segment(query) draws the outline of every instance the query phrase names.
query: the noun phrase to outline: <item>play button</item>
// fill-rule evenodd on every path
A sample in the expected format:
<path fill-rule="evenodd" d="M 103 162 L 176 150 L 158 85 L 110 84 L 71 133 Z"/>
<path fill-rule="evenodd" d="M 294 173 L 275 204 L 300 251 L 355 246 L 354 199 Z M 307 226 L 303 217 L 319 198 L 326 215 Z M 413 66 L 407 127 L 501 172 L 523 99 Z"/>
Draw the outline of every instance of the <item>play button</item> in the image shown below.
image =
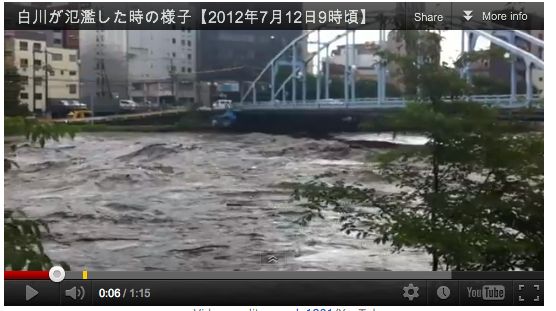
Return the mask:
<path fill-rule="evenodd" d="M 26 301 L 28 301 L 37 296 L 39 292 L 30 286 L 28 285 L 27 284 L 25 289 L 26 293 Z"/>

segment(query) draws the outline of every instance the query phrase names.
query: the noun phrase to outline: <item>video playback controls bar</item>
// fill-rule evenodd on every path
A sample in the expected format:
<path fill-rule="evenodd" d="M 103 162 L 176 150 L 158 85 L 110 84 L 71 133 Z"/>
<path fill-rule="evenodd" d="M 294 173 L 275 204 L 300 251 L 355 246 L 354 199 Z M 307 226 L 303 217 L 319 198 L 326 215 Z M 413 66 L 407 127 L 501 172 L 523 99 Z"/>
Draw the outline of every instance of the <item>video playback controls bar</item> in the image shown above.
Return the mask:
<path fill-rule="evenodd" d="M 436 279 L 398 279 L 385 277 L 383 279 L 339 278 L 326 278 L 322 273 L 286 272 L 300 274 L 307 278 L 276 277 L 277 273 L 254 273 L 257 277 L 247 278 L 244 273 L 228 273 L 238 277 L 234 279 L 228 276 L 219 279 L 217 273 L 205 273 L 208 277 L 194 279 L 64 279 L 58 283 L 48 279 L 34 279 L 35 280 L 5 278 L 5 305 L 185 305 L 185 306 L 238 306 L 360 305 L 360 306 L 395 306 L 416 305 L 544 305 L 544 281 L 542 272 L 512 273 L 512 272 L 488 273 L 489 278 L 478 279 L 481 273 L 450 273 L 448 272 L 436 275 L 443 276 Z M 444 278 L 446 273 L 452 277 Z M 435 273 L 428 273 L 434 277 Z"/>

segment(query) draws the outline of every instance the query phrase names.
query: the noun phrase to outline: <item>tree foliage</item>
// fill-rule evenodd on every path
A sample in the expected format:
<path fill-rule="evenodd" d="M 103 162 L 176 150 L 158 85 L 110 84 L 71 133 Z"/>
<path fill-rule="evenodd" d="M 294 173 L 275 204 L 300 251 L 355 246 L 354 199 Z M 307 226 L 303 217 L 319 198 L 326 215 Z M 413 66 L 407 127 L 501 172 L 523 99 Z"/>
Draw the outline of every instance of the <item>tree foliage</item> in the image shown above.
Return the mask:
<path fill-rule="evenodd" d="M 45 253 L 42 244 L 42 231 L 48 232 L 48 226 L 44 223 L 40 221 L 26 218 L 24 214 L 11 211 L 4 211 L 4 232 L 5 236 L 4 245 L 4 264 L 5 270 L 49 270 L 53 265 L 51 260 Z M 61 264 L 69 271 L 69 266 L 64 263 Z"/>
<path fill-rule="evenodd" d="M 22 77 L 18 74 L 17 69 L 13 66 L 5 66 L 4 71 L 5 78 L 4 87 L 4 112 L 5 116 L 24 116 L 29 114 L 27 106 L 20 104 L 19 99 L 20 92 L 22 89 Z"/>
<path fill-rule="evenodd" d="M 57 123 L 43 122 L 33 118 L 13 117 L 4 117 L 4 123 L 5 135 L 24 135 L 29 142 L 33 143 L 37 143 L 43 148 L 47 140 L 59 141 L 59 139 L 66 136 L 73 139 L 77 130 L 70 125 Z"/>
<path fill-rule="evenodd" d="M 35 219 L 28 219 L 23 212 L 8 211 L 4 211 L 4 265 L 6 270 L 48 270 L 52 265 L 52 261 L 45 253 L 42 244 L 42 232 L 48 232 L 48 228 L 45 223 Z M 32 143 L 38 143 L 42 149 L 48 140 L 60 141 L 58 140 L 65 136 L 74 137 L 75 131 L 70 125 L 39 122 L 39 120 L 20 117 L 5 117 L 5 135 L 25 135 L 27 139 Z M 14 167 L 19 167 L 15 161 L 6 157 L 4 160 L 4 171 L 6 172 Z M 69 271 L 69 266 L 65 263 L 61 262 L 62 266 Z M 15 145 L 12 145 L 12 151 L 16 151 Z"/>
<path fill-rule="evenodd" d="M 355 91 L 358 97 L 376 97 L 378 92 L 378 81 L 361 79 L 357 79 L 355 85 Z M 329 83 L 329 97 L 343 99 L 344 97 L 344 81 L 342 77 L 337 77 L 331 76 Z M 313 74 L 307 74 L 306 81 L 306 100 L 312 100 L 316 99 L 317 77 Z M 297 101 L 303 99 L 302 86 L 302 79 L 293 79 L 285 84 L 286 95 L 286 100 L 291 100 L 292 80 L 295 80 L 297 89 L 296 94 Z M 276 78 L 275 83 L 276 87 L 275 92 L 291 74 L 291 69 L 284 68 L 280 68 L 276 74 Z M 257 90 L 257 99 L 263 101 L 267 101 L 271 99 L 270 88 Z M 386 84 L 386 93 L 390 96 L 397 97 L 401 95 L 401 91 L 391 84 Z M 325 98 L 325 81 L 324 76 L 320 76 L 320 99 Z M 282 92 L 276 99 L 282 100 Z"/>
<path fill-rule="evenodd" d="M 543 270 L 543 240 L 544 178 L 543 133 L 524 131 L 524 125 L 498 121 L 497 110 L 475 103 L 458 101 L 456 96 L 449 102 L 442 101 L 443 96 L 454 95 L 463 85 L 454 69 L 441 65 L 432 57 L 422 57 L 416 53 L 408 56 L 397 56 L 387 59 L 397 61 L 403 74 L 408 76 L 407 85 L 416 89 L 420 95 L 416 102 L 408 105 L 394 120 L 396 129 L 415 128 L 429 138 L 425 146 L 401 148 L 381 155 L 373 169 L 386 180 L 396 185 L 398 191 L 391 193 L 380 193 L 374 189 L 361 185 L 339 182 L 332 184 L 316 179 L 297 188 L 292 196 L 306 209 L 306 215 L 299 220 L 304 225 L 315 216 L 322 216 L 322 209 L 331 209 L 341 214 L 342 230 L 362 238 L 372 237 L 375 242 L 391 244 L 395 252 L 409 247 L 420 249 L 431 255 L 433 270 Z M 430 35 L 426 35 L 416 41 L 426 40 Z"/>

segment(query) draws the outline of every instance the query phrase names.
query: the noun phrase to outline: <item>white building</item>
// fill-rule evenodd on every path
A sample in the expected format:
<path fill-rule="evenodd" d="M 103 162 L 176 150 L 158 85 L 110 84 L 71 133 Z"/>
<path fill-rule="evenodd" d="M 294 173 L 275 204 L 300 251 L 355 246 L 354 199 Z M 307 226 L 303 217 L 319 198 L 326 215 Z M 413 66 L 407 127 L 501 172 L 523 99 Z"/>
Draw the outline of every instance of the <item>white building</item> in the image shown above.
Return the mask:
<path fill-rule="evenodd" d="M 48 79 L 48 100 L 79 100 L 80 96 L 79 83 L 79 73 L 78 50 L 71 49 L 48 47 L 48 66 L 49 70 Z"/>
<path fill-rule="evenodd" d="M 48 47 L 45 40 L 37 40 L 25 38 L 14 37 L 10 37 L 5 40 L 6 47 L 5 53 L 9 53 L 11 65 L 16 67 L 21 78 L 22 89 L 20 92 L 20 103 L 26 105 L 30 111 L 36 111 L 40 113 L 45 113 L 48 109 L 47 101 L 58 100 L 79 99 L 79 76 L 78 53 L 76 49 L 71 49 Z"/>
<path fill-rule="evenodd" d="M 84 85 L 83 100 L 88 101 L 95 100 L 95 104 L 107 106 L 114 105 L 120 99 L 132 99 L 138 102 L 149 102 L 164 104 L 193 102 L 195 98 L 195 90 L 194 86 L 196 66 L 196 31 L 180 29 L 167 31 L 157 30 L 146 31 L 132 30 L 84 30 L 80 31 L 80 46 L 82 66 L 82 81 Z"/>

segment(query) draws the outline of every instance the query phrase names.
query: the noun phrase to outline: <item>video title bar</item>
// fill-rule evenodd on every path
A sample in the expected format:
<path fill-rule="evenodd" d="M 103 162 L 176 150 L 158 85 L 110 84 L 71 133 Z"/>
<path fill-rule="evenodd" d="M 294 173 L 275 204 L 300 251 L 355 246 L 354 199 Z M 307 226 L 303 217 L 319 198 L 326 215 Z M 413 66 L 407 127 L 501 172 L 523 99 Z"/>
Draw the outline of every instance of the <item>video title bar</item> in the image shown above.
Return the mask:
<path fill-rule="evenodd" d="M 421 2 L 361 3 L 340 2 L 336 3 L 259 3 L 202 3 L 198 2 L 174 3 L 83 2 L 78 3 L 15 3 L 5 3 L 4 17 L 6 30 L 74 29 L 87 30 L 215 30 L 223 29 L 232 30 L 300 30 L 304 29 L 399 30 L 442 30 L 475 29 L 493 30 L 500 29 L 537 30 L 544 29 L 544 7 L 542 2 L 528 3 L 504 2 L 468 3 L 464 2 L 448 3 Z"/>

